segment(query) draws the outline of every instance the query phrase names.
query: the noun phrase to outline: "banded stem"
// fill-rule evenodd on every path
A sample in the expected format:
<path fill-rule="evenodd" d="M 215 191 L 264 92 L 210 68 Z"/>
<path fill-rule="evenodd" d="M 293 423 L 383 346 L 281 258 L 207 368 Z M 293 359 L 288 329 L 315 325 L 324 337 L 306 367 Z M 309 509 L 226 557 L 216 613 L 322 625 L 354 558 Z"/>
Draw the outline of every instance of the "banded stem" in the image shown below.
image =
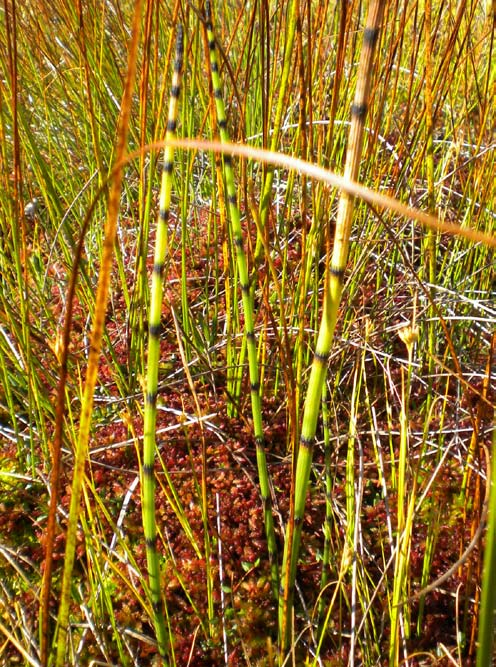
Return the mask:
<path fill-rule="evenodd" d="M 142 474 L 142 517 L 146 549 L 149 585 L 149 590 L 159 654 L 165 663 L 167 655 L 167 635 L 160 581 L 160 564 L 157 549 L 157 535 L 155 509 L 155 485 L 154 468 L 156 444 L 155 432 L 156 424 L 156 410 L 160 353 L 161 314 L 163 291 L 163 276 L 168 247 L 168 227 L 171 197 L 174 148 L 168 144 L 165 148 L 156 236 L 153 269 L 151 283 L 146 386 L 144 416 L 144 444 Z M 176 52 L 169 107 L 166 140 L 175 139 L 183 57 L 183 30 L 180 24 L 177 30 Z"/>
<path fill-rule="evenodd" d="M 247 346 L 253 424 L 260 489 L 263 504 L 264 520 L 271 571 L 272 587 L 276 596 L 279 589 L 279 579 L 276 541 L 272 510 L 271 489 L 267 465 L 263 430 L 256 339 L 254 329 L 254 312 L 253 297 L 251 293 L 247 259 L 243 244 L 243 237 L 231 156 L 226 153 L 223 157 L 224 175 L 226 186 L 229 216 L 241 290 L 244 315 L 244 322 Z M 206 24 L 210 61 L 211 76 L 216 108 L 218 130 L 222 144 L 229 142 L 226 117 L 222 96 L 221 83 L 212 22 L 210 3 L 206 2 Z"/>
<path fill-rule="evenodd" d="M 313 448 L 322 393 L 342 292 L 348 253 L 354 202 L 354 198 L 343 191 L 340 196 L 332 256 L 326 264 L 325 288 L 322 317 L 305 402 L 296 471 L 294 516 L 290 516 L 286 533 L 283 566 L 282 594 L 279 599 L 279 624 L 281 660 L 289 648 L 293 596 L 306 498 L 312 461 Z M 385 0 L 372 0 L 369 9 L 358 70 L 355 96 L 351 111 L 351 122 L 344 174 L 346 178 L 356 181 L 358 176 L 363 143 L 365 118 L 367 113 L 369 93 L 372 77 L 374 52 L 379 35 Z"/>

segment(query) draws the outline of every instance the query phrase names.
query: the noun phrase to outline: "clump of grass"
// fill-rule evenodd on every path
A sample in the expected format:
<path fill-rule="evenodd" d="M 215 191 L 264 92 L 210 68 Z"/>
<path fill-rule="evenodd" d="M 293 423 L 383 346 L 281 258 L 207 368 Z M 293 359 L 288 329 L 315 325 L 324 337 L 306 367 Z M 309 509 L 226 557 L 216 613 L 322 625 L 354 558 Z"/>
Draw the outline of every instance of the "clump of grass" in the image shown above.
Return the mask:
<path fill-rule="evenodd" d="M 293 2 L 213 5 L 227 129 L 235 147 L 195 143 L 177 149 L 167 232 L 169 239 L 158 357 L 156 444 L 157 583 L 169 613 L 166 628 L 170 664 L 242 664 L 295 662 L 373 664 L 389 655 L 389 664 L 443 656 L 458 665 L 475 663 L 482 584 L 479 666 L 490 661 L 490 567 L 482 578 L 481 532 L 488 502 L 489 447 L 494 429 L 494 256 L 493 19 L 479 2 L 384 5 L 386 20 L 378 46 L 379 69 L 371 87 L 359 179 L 379 195 L 389 195 L 447 224 L 426 233 L 399 209 L 356 196 L 349 248 L 340 259 L 342 299 L 318 390 L 310 390 L 316 443 L 303 475 L 297 465 L 299 436 L 329 268 L 338 197 L 326 174 L 284 161 L 283 151 L 342 173 L 345 163 L 367 5 Z M 179 0 L 169 8 L 145 1 L 135 55 L 127 62 L 133 7 L 115 1 L 99 5 L 33 0 L 22 5 L 7 2 L 1 15 L 0 188 L 0 437 L 2 441 L 0 543 L 2 661 L 37 665 L 56 660 L 54 633 L 59 613 L 58 662 L 140 665 L 159 656 L 147 571 L 138 479 L 143 471 L 143 378 L 145 374 L 153 219 L 157 211 L 159 150 L 146 147 L 165 136 L 175 29 L 182 22 L 185 36 L 184 100 L 177 119 L 184 137 L 206 138 L 215 99 L 208 82 L 202 12 Z M 262 496 L 272 500 L 275 542 L 287 552 L 279 564 L 287 592 L 273 591 L 255 436 L 264 438 L 267 479 Z M 119 205 L 107 308 L 95 301 L 105 243 L 108 201 Z M 129 103 L 128 159 L 122 164 L 122 188 L 114 172 L 121 102 L 133 65 L 139 73 Z M 219 150 L 230 151 L 240 217 L 234 238 L 224 197 Z M 253 422 L 247 363 L 259 365 L 261 414 Z M 414 355 L 396 335 L 412 321 L 419 330 Z M 242 143 L 280 153 L 237 160 Z M 84 378 L 99 368 L 94 403 L 84 399 Z M 243 235 L 249 286 L 232 243 Z M 90 332 L 94 316 L 103 324 L 101 358 Z M 247 321 L 239 287 L 253 302 L 253 322 Z M 72 333 L 64 338 L 63 321 L 72 307 Z M 40 585 L 44 575 L 44 618 L 38 615 Z M 68 277 L 77 273 L 73 295 L 67 296 Z M 258 341 L 248 350 L 244 326 Z M 49 559 L 53 560 L 52 585 L 46 586 Z M 46 525 L 52 495 L 51 531 Z"/>

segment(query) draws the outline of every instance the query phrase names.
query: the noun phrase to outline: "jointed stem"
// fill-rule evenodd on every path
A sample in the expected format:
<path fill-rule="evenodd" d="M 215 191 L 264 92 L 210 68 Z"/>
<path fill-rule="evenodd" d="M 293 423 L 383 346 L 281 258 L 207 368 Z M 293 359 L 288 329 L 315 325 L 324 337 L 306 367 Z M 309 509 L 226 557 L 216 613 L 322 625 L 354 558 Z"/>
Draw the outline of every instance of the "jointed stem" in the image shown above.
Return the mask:
<path fill-rule="evenodd" d="M 144 423 L 144 445 L 142 475 L 142 514 L 146 548 L 150 594 L 159 653 L 165 662 L 167 651 L 167 636 L 160 582 L 160 565 L 156 545 L 157 536 L 155 512 L 155 490 L 154 467 L 156 442 L 155 435 L 159 359 L 164 267 L 168 248 L 168 227 L 171 197 L 174 148 L 168 145 L 165 150 L 160 200 L 150 298 L 149 331 Z M 182 26 L 178 25 L 176 52 L 167 127 L 166 139 L 174 138 L 176 131 L 177 116 L 183 55 L 183 35 Z"/>
<path fill-rule="evenodd" d="M 283 594 L 280 598 L 279 611 L 280 643 L 283 657 L 288 649 L 290 641 L 290 622 L 305 503 L 311 468 L 313 447 L 323 387 L 327 370 L 327 363 L 332 344 L 343 287 L 343 282 L 348 254 L 354 199 L 344 191 L 340 197 L 332 257 L 326 271 L 323 311 L 305 402 L 296 473 L 294 515 L 290 517 L 286 534 L 283 568 Z M 359 66 L 355 99 L 351 110 L 352 116 L 345 167 L 345 176 L 355 181 L 358 175 L 363 142 L 364 129 L 371 79 L 374 49 L 378 39 L 385 0 L 371 0 Z"/>
<path fill-rule="evenodd" d="M 279 583 L 276 541 L 272 511 L 271 491 L 264 445 L 257 350 L 254 328 L 254 314 L 253 297 L 251 293 L 246 255 L 244 251 L 240 214 L 237 204 L 236 190 L 231 156 L 225 154 L 223 158 L 224 171 L 229 209 L 229 214 L 241 288 L 248 358 L 253 423 L 260 488 L 263 503 L 264 519 L 271 570 L 272 586 L 275 594 L 278 595 Z M 211 73 L 216 108 L 218 128 L 221 142 L 229 142 L 225 111 L 222 97 L 221 84 L 209 3 L 207 3 L 207 35 L 210 55 Z"/>

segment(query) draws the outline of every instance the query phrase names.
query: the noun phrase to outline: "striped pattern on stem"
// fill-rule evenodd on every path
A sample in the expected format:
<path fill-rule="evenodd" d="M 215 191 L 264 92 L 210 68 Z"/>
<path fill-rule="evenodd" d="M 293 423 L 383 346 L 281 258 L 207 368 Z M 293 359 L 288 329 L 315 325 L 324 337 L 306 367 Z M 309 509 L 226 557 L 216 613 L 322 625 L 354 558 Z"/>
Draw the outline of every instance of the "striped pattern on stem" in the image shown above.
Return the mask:
<path fill-rule="evenodd" d="M 322 317 L 305 402 L 297 463 L 294 496 L 294 516 L 290 516 L 286 533 L 283 565 L 281 594 L 279 600 L 279 619 L 280 645 L 283 654 L 287 651 L 290 643 L 290 633 L 296 570 L 299 553 L 306 497 L 309 481 L 315 436 L 320 405 L 341 297 L 348 254 L 354 203 L 354 197 L 343 191 L 340 196 L 332 256 L 326 263 L 325 290 Z M 344 174 L 345 178 L 356 181 L 358 176 L 363 143 L 365 120 L 368 108 L 368 101 L 373 69 L 373 60 L 386 0 L 372 0 L 369 7 L 357 77 L 355 97 L 351 110 L 351 122 Z"/>
<path fill-rule="evenodd" d="M 160 350 L 161 317 L 163 290 L 163 277 L 168 248 L 168 227 L 170 211 L 174 149 L 171 145 L 165 147 L 158 218 L 157 223 L 153 270 L 151 281 L 147 367 L 144 419 L 144 444 L 142 474 L 142 516 L 146 549 L 148 571 L 149 589 L 158 648 L 161 658 L 165 662 L 167 655 L 167 633 L 161 589 L 159 556 L 157 552 L 157 535 L 155 509 L 155 483 L 154 468 L 156 444 L 156 412 Z M 168 116 L 166 140 L 173 139 L 176 134 L 177 116 L 183 58 L 183 30 L 180 24 L 177 30 L 176 52 Z"/>
<path fill-rule="evenodd" d="M 247 259 L 243 244 L 243 237 L 231 156 L 226 154 L 223 157 L 223 167 L 227 194 L 229 217 L 241 289 L 247 347 L 253 424 L 260 489 L 263 504 L 264 520 L 271 570 L 272 587 L 276 596 L 279 588 L 279 579 L 276 542 L 272 509 L 271 488 L 266 460 L 261 407 L 259 375 L 256 340 L 254 328 L 254 312 L 253 297 L 251 293 Z M 229 142 L 224 104 L 222 98 L 221 83 L 212 22 L 210 3 L 206 2 L 206 22 L 211 74 L 220 139 L 223 144 Z"/>

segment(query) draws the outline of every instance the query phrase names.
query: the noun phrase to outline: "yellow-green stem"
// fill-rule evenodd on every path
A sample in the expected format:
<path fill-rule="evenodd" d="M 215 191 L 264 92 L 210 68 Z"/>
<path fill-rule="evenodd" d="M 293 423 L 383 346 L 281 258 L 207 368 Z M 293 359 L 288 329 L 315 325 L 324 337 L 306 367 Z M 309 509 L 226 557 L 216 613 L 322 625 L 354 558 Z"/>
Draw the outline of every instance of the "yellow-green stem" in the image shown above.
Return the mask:
<path fill-rule="evenodd" d="M 232 228 L 232 235 L 238 270 L 239 281 L 241 289 L 248 360 L 253 424 L 260 489 L 263 505 L 264 519 L 271 570 L 272 587 L 276 596 L 279 588 L 279 579 L 276 542 L 272 510 L 271 489 L 266 459 L 262 417 L 257 349 L 254 325 L 254 313 L 253 296 L 250 289 L 248 266 L 243 243 L 243 237 L 239 209 L 237 203 L 236 190 L 232 165 L 232 157 L 224 154 L 223 161 L 228 203 L 229 218 Z M 222 143 L 229 142 L 226 117 L 222 96 L 221 83 L 209 2 L 206 6 L 207 15 L 206 21 L 211 71 L 219 134 Z"/>
<path fill-rule="evenodd" d="M 293 596 L 305 505 L 312 460 L 312 454 L 323 387 L 343 289 L 343 282 L 348 253 L 354 202 L 354 198 L 343 191 L 340 197 L 332 257 L 328 262 L 325 277 L 323 310 L 305 402 L 296 472 L 294 514 L 288 521 L 284 551 L 282 591 L 279 606 L 279 628 L 281 655 L 282 660 L 289 646 Z M 367 110 L 373 65 L 373 57 L 380 31 L 380 26 L 385 4 L 384 0 L 372 0 L 369 8 L 360 61 L 354 102 L 351 110 L 352 116 L 345 167 L 345 176 L 352 180 L 357 180 L 363 143 L 364 125 Z"/>
<path fill-rule="evenodd" d="M 66 643 L 68 628 L 73 569 L 76 547 L 78 523 L 92 417 L 94 391 L 96 383 L 109 293 L 112 261 L 117 228 L 117 221 L 123 172 L 122 167 L 117 167 L 110 192 L 100 271 L 95 304 L 95 312 L 91 334 L 88 364 L 81 413 L 78 441 L 75 456 L 71 494 L 59 612 L 56 645 L 56 667 L 61 667 L 65 663 Z M 132 31 L 129 50 L 127 74 L 122 101 L 117 135 L 116 164 L 121 164 L 125 155 L 132 94 L 135 78 L 141 14 L 143 0 L 137 0 L 134 11 Z"/>
<path fill-rule="evenodd" d="M 160 357 L 160 343 L 163 285 L 165 265 L 168 249 L 168 228 L 170 212 L 174 148 L 166 145 L 164 159 L 155 245 L 154 261 L 151 284 L 146 386 L 144 417 L 144 439 L 143 462 L 141 478 L 142 486 L 142 514 L 147 560 L 149 592 L 159 654 L 165 664 L 168 650 L 167 634 L 160 576 L 160 563 L 157 551 L 157 534 L 155 510 L 155 476 L 154 469 L 156 445 L 155 431 L 156 427 L 158 380 L 158 373 Z M 176 53 L 169 108 L 166 139 L 173 139 L 176 133 L 177 115 L 183 54 L 183 30 L 180 24 L 177 32 Z"/>

